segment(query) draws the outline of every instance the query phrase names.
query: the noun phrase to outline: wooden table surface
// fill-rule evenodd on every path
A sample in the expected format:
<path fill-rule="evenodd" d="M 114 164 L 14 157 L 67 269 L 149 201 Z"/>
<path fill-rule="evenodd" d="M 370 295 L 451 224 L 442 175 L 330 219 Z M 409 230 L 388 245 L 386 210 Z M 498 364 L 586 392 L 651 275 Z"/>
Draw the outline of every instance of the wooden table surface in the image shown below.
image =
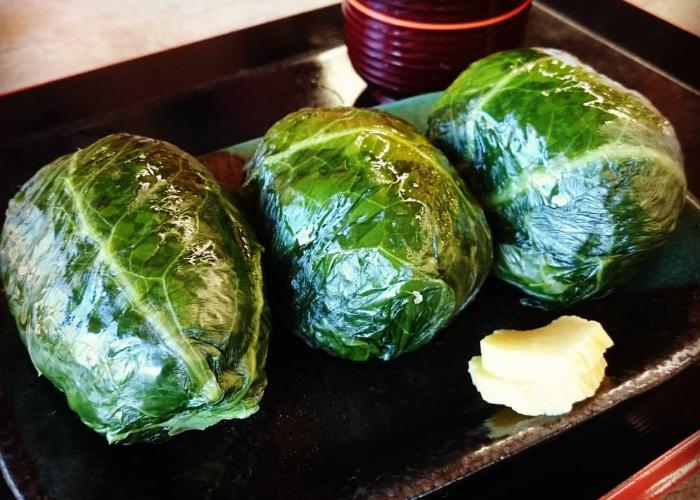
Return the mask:
<path fill-rule="evenodd" d="M 337 3 L 337 0 L 147 0 L 1 0 L 0 5 L 0 95 L 157 52 Z"/>
<path fill-rule="evenodd" d="M 1 0 L 0 5 L 0 95 L 12 92 L 186 44 L 198 41 L 336 3 L 340 0 L 149 0 L 145 2 L 141 0 Z M 696 35 L 700 35 L 700 0 L 627 0 L 628 2 Z"/>
<path fill-rule="evenodd" d="M 625 0 L 629 3 L 659 18 L 677 26 L 684 30 L 697 36 L 700 36 L 700 1 L 696 0 Z"/>

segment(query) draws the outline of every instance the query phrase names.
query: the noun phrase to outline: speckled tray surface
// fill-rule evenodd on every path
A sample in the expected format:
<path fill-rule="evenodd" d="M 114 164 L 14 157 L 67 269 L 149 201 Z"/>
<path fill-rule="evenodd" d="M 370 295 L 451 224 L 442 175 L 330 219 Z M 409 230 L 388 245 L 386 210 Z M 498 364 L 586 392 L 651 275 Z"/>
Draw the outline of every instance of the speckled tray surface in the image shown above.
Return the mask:
<path fill-rule="evenodd" d="M 8 377 L 16 421 L 24 443 L 44 475 L 64 475 L 65 485 L 58 490 L 68 499 L 76 487 L 68 479 L 84 481 L 79 488 L 102 492 L 106 498 L 150 498 L 149 488 L 133 491 L 119 478 L 127 468 L 153 487 L 166 479 L 169 495 L 181 490 L 193 495 L 209 490 L 214 499 L 226 491 L 278 497 L 285 488 L 294 489 L 305 476 L 318 488 L 318 474 L 329 478 L 324 495 L 414 495 L 424 493 L 530 447 L 672 377 L 700 358 L 700 210 L 695 200 L 689 199 L 675 235 L 646 273 L 627 288 L 603 299 L 582 304 L 566 311 L 602 322 L 617 344 L 608 353 L 609 367 L 604 383 L 594 397 L 575 406 L 571 413 L 558 417 L 525 418 L 505 408 L 485 404 L 469 381 L 465 362 L 478 351 L 478 340 L 496 328 L 527 328 L 544 324 L 557 315 L 520 306 L 518 291 L 491 278 L 477 298 L 430 346 L 392 362 L 352 363 L 311 350 L 289 334 L 285 325 L 276 325 L 268 363 L 269 387 L 259 413 L 247 420 L 222 423 L 205 432 L 189 432 L 163 444 L 109 448 L 103 440 L 86 429 L 68 409 L 62 394 L 34 374 L 4 303 L 2 316 L 4 341 L 0 360 Z M 383 108 L 421 127 L 437 94 L 429 94 L 387 105 Z M 351 463 L 377 448 L 384 454 L 409 454 L 374 477 L 364 477 L 364 471 L 348 470 Z M 255 146 L 255 140 L 226 149 L 246 158 Z M 78 474 L 76 467 L 90 467 L 95 475 Z"/>

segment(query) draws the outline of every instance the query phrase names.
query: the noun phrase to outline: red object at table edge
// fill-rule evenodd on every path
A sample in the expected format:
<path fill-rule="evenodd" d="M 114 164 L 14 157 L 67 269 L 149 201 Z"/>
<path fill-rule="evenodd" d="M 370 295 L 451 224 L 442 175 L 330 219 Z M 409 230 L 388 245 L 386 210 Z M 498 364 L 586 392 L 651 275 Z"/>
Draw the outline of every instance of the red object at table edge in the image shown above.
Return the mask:
<path fill-rule="evenodd" d="M 700 430 L 696 432 L 649 464 L 605 495 L 600 500 L 618 500 L 637 499 L 652 500 L 662 498 L 700 470 Z"/>

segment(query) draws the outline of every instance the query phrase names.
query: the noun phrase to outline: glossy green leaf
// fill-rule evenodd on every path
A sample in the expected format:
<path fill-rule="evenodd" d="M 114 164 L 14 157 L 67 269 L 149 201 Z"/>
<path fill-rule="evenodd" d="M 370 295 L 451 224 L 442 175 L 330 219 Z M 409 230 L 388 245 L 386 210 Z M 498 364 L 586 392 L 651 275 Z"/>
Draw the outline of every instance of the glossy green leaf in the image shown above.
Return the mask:
<path fill-rule="evenodd" d="M 257 193 L 274 263 L 291 286 L 290 308 L 296 332 L 309 344 L 348 359 L 363 360 L 373 357 L 390 359 L 427 343 L 476 293 L 488 273 L 492 255 L 490 232 L 482 211 L 445 157 L 410 125 L 381 111 L 346 108 L 328 109 L 303 109 L 284 118 L 268 131 L 247 168 L 249 186 Z"/>
<path fill-rule="evenodd" d="M 566 305 L 591 297 L 603 295 L 635 276 L 673 231 L 687 192 L 680 147 L 670 124 L 644 97 L 605 77 L 564 52 L 548 49 L 525 49 L 494 54 L 471 65 L 438 100 L 429 121 L 429 137 L 456 162 L 467 166 L 467 176 L 486 210 L 495 234 L 494 274 L 531 295 L 528 303 L 546 307 Z"/>
<path fill-rule="evenodd" d="M 168 143 L 123 134 L 109 136 L 80 151 L 61 158 L 40 170 L 11 201 L 0 241 L 0 267 L 9 305 L 36 369 L 65 393 L 71 407 L 89 427 L 105 435 L 110 442 L 148 440 L 190 429 L 202 429 L 223 419 L 243 418 L 256 411 L 265 385 L 264 365 L 268 335 L 268 316 L 262 292 L 261 249 L 245 220 L 208 171 L 193 158 Z"/>

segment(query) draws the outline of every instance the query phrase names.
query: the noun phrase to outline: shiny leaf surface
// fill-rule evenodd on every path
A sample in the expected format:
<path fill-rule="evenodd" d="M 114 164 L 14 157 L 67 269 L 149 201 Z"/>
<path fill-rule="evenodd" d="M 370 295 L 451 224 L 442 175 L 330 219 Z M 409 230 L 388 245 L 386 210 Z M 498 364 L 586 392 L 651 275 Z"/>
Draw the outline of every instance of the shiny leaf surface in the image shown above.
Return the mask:
<path fill-rule="evenodd" d="M 687 192 L 680 147 L 670 123 L 643 97 L 589 68 L 567 53 L 549 49 L 525 49 L 494 54 L 471 65 L 438 100 L 429 121 L 429 137 L 456 162 L 467 166 L 467 175 L 486 210 L 495 232 L 494 274 L 530 294 L 529 304 L 547 307 L 561 306 L 604 294 L 635 276 L 673 231 Z"/>
<path fill-rule="evenodd" d="M 425 344 L 474 296 L 488 274 L 492 252 L 490 234 L 483 212 L 445 157 L 409 124 L 381 111 L 346 108 L 303 109 L 282 119 L 270 129 L 247 167 L 248 182 L 258 196 L 274 261 L 291 286 L 290 300 L 296 332 L 309 344 L 348 359 L 364 360 L 374 356 L 387 360 Z"/>
<path fill-rule="evenodd" d="M 35 367 L 65 393 L 71 407 L 89 427 L 105 435 L 110 442 L 148 440 L 190 429 L 202 429 L 224 419 L 244 417 L 256 411 L 265 385 L 264 364 L 267 349 L 268 319 L 262 292 L 261 248 L 241 215 L 209 172 L 193 158 L 168 143 L 122 134 L 109 136 L 80 151 L 61 158 L 40 170 L 10 202 L 0 242 L 0 267 L 10 307 Z"/>

